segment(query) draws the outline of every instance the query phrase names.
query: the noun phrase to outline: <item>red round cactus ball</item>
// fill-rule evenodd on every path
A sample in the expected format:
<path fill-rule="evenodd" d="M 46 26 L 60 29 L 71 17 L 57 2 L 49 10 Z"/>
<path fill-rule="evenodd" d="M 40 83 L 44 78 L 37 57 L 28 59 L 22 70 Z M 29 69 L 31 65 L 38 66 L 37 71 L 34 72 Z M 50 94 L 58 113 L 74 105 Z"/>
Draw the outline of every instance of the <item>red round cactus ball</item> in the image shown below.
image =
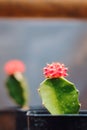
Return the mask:
<path fill-rule="evenodd" d="M 47 66 L 43 68 L 43 74 L 44 74 L 46 78 L 55 78 L 64 77 L 68 75 L 67 72 L 68 68 L 65 67 L 65 65 L 58 62 L 54 62 L 50 64 L 47 64 Z"/>
<path fill-rule="evenodd" d="M 22 61 L 18 60 L 11 60 L 7 62 L 4 67 L 5 72 L 9 75 L 12 75 L 18 72 L 19 72 L 23 73 L 25 70 L 25 65 Z"/>

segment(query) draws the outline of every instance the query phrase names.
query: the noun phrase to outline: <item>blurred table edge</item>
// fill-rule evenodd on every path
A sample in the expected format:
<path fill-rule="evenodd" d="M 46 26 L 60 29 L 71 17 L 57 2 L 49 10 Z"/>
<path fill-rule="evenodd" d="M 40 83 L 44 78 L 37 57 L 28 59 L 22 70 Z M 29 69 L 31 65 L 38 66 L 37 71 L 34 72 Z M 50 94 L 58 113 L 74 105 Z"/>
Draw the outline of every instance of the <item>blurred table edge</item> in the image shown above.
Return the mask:
<path fill-rule="evenodd" d="M 87 18 L 87 0 L 0 0 L 0 17 L 16 17 L 20 18 L 22 17 L 39 18 L 63 18 L 61 17 L 66 18 L 78 18 L 76 19 L 80 18 L 83 19 Z"/>

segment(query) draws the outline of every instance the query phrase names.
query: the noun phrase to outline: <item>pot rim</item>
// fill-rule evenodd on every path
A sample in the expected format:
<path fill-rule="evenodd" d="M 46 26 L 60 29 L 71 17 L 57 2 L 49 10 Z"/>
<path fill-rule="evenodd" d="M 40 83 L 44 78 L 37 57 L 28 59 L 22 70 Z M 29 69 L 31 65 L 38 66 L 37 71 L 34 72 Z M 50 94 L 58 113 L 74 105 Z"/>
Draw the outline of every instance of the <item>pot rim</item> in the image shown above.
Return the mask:
<path fill-rule="evenodd" d="M 65 114 L 55 115 L 51 115 L 47 110 L 43 108 L 41 109 L 42 108 L 38 108 L 34 109 L 36 108 L 31 108 L 31 109 L 27 111 L 26 115 L 29 116 L 33 116 L 37 117 L 35 116 L 43 117 L 41 116 L 45 117 L 49 116 L 50 117 L 63 117 L 67 116 L 65 117 L 69 116 L 67 117 L 71 116 L 72 118 L 72 116 L 76 117 L 80 117 L 78 116 L 83 117 L 87 117 L 87 110 L 80 110 L 79 113 L 75 114 Z"/>

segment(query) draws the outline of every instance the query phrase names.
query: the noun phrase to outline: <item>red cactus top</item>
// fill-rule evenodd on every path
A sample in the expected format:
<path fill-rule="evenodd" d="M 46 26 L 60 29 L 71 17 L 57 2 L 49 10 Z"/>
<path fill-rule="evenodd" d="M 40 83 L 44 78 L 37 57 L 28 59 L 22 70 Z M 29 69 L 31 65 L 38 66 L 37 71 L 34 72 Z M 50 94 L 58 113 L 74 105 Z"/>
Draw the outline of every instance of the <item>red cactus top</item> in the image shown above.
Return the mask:
<path fill-rule="evenodd" d="M 25 70 L 25 66 L 23 62 L 19 60 L 11 60 L 7 62 L 4 67 L 5 72 L 9 75 L 12 75 L 18 72 L 19 72 L 23 73 Z"/>
<path fill-rule="evenodd" d="M 64 64 L 60 64 L 59 62 L 54 62 L 50 64 L 47 64 L 47 66 L 43 68 L 43 74 L 44 74 L 46 78 L 55 78 L 64 77 L 68 75 L 67 72 L 68 68 L 66 68 Z"/>

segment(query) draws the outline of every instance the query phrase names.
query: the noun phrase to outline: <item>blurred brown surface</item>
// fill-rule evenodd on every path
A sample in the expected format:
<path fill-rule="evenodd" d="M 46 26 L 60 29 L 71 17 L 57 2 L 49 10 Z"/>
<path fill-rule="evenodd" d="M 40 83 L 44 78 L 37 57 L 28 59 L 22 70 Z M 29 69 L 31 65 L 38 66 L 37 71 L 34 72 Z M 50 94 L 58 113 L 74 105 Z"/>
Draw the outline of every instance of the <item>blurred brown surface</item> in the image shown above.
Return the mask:
<path fill-rule="evenodd" d="M 53 17 L 61 17 L 78 18 L 87 18 L 87 0 L 0 0 L 0 17 L 48 17 L 46 18 Z"/>
<path fill-rule="evenodd" d="M 15 112 L 11 111 L 4 110 L 0 110 L 0 130 L 15 130 L 16 128 L 15 129 L 16 125 L 15 118 L 16 120 Z"/>

